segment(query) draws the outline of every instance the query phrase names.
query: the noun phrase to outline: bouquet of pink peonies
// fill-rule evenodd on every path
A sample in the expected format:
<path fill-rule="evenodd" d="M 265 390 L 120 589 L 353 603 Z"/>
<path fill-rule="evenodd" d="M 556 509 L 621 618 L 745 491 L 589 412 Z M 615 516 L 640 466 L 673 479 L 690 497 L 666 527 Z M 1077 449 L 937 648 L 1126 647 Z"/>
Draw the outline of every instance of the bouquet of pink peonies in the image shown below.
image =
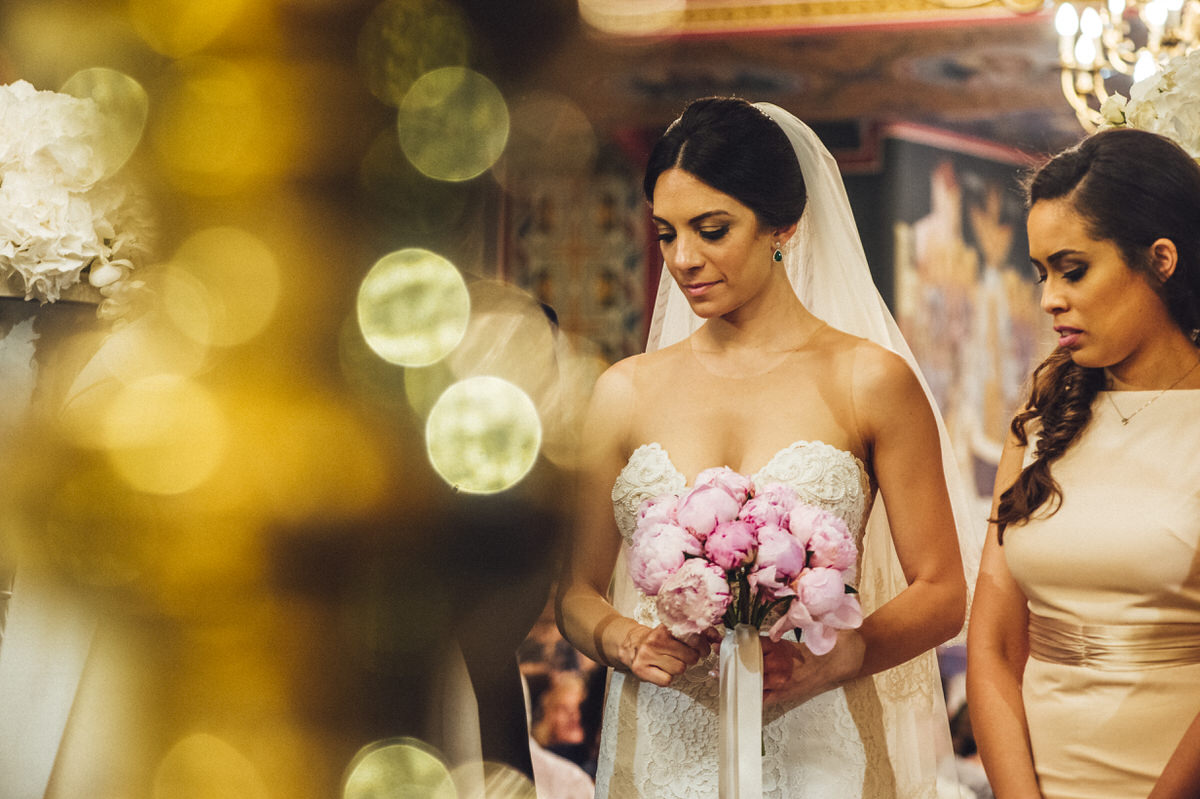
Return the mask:
<path fill-rule="evenodd" d="M 863 616 L 853 588 L 857 555 L 856 544 L 845 523 L 832 513 L 801 501 L 793 488 L 779 482 L 758 486 L 749 478 L 725 467 L 704 470 L 689 491 L 647 499 L 641 506 L 630 553 L 629 566 L 633 582 L 645 595 L 655 597 L 658 616 L 674 636 L 694 634 L 722 622 L 730 629 L 745 623 L 759 629 L 774 611 L 780 611 L 768 632 L 776 642 L 789 629 L 797 629 L 811 652 L 820 655 L 832 650 L 839 629 L 858 628 Z"/>

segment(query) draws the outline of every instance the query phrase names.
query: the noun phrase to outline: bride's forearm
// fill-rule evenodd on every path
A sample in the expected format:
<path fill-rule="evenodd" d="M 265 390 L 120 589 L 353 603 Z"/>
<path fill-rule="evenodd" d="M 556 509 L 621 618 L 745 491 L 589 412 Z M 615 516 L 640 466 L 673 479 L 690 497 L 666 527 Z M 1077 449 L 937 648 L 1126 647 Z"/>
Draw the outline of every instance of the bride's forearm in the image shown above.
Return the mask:
<path fill-rule="evenodd" d="M 589 658 L 610 667 L 628 671 L 632 648 L 630 642 L 631 635 L 644 626 L 634 620 L 621 614 L 608 602 L 595 592 L 569 588 L 559 594 L 556 605 L 557 620 L 560 631 L 569 642 Z"/>
<path fill-rule="evenodd" d="M 960 630 L 964 619 L 966 599 L 965 580 L 955 580 L 930 582 L 915 580 L 902 592 L 864 619 L 860 632 L 866 645 L 862 666 L 858 676 L 867 676 L 899 665 L 945 642 Z"/>

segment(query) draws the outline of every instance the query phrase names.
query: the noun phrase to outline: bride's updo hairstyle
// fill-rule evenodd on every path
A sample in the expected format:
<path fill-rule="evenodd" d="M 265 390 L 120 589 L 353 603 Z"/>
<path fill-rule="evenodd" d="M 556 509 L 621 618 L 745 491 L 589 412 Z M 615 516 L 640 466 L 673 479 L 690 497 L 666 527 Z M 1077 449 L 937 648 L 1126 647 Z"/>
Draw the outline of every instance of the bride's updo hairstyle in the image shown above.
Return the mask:
<path fill-rule="evenodd" d="M 646 199 L 652 204 L 655 186 L 662 172 L 678 167 L 711 187 L 734 198 L 753 211 L 763 228 L 785 228 L 798 221 L 806 206 L 807 194 L 801 170 L 792 146 L 783 130 L 765 114 L 746 101 L 736 98 L 713 97 L 694 100 L 666 130 L 651 152 L 643 185 Z"/>
<path fill-rule="evenodd" d="M 1037 202 L 1067 198 L 1085 223 L 1090 238 L 1115 244 L 1129 268 L 1144 275 L 1156 288 L 1174 322 L 1195 341 L 1200 324 L 1200 167 L 1182 148 L 1163 136 L 1133 128 L 1115 128 L 1094 134 L 1075 147 L 1060 153 L 1035 172 L 1027 185 L 1027 204 L 1031 209 Z M 996 515 L 1001 541 L 1006 525 L 1027 521 L 1045 504 L 1048 516 L 1057 511 L 1062 499 L 1061 489 L 1051 475 L 1049 466 L 1065 452 L 1091 418 L 1092 401 L 1105 384 L 1104 369 L 1077 366 L 1066 349 L 1058 348 L 1034 371 L 1030 398 L 1024 410 L 1015 416 L 1010 429 L 1022 445 L 1028 444 L 1027 424 L 1040 419 L 1041 432 L 1035 448 L 1035 458 L 1000 499 Z M 1179 259 L 1173 275 L 1163 283 L 1154 271 L 1150 246 L 1161 237 L 1174 242 Z"/>

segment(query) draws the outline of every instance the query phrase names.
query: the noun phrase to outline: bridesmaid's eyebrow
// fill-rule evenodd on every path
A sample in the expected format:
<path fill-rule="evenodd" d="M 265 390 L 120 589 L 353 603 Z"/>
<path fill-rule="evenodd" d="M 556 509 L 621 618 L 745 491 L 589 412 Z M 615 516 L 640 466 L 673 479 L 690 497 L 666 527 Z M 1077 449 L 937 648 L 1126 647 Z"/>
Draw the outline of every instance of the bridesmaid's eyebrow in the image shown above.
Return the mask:
<path fill-rule="evenodd" d="M 1058 267 L 1058 262 L 1070 255 L 1083 254 L 1083 252 L 1078 250 L 1065 248 L 1050 255 L 1047 259 L 1051 266 Z M 1044 266 L 1037 259 L 1031 257 L 1030 260 L 1032 264 L 1039 267 Z"/>
<path fill-rule="evenodd" d="M 688 220 L 688 224 L 697 225 L 710 218 L 716 216 L 733 216 L 725 210 L 718 209 L 700 214 Z M 656 223 L 662 224 L 668 226 L 671 224 L 659 217 L 652 215 L 652 220 Z"/>

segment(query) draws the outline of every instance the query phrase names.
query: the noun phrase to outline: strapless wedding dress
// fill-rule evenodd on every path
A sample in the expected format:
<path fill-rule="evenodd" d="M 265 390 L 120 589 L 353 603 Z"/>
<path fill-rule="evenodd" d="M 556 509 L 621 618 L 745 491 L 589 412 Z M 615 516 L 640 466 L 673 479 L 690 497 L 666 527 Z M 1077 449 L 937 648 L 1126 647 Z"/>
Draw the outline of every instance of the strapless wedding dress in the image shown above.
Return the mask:
<path fill-rule="evenodd" d="M 715 652 L 664 688 L 618 672 L 612 673 L 607 695 L 597 778 L 597 796 L 615 799 L 695 799 L 718 796 L 718 679 L 710 674 L 717 666 Z M 862 703 L 839 687 L 797 706 L 777 706 L 764 709 L 763 796 L 779 799 L 841 799 L 895 795 L 894 780 L 876 766 L 880 757 L 887 766 L 886 743 L 879 714 L 870 707 L 874 692 Z M 781 450 L 752 477 L 759 485 L 778 481 L 794 487 L 801 499 L 836 514 L 846 522 L 860 546 L 873 495 L 863 463 L 853 454 L 820 442 L 799 441 Z M 616 521 L 626 548 L 633 533 L 640 504 L 644 499 L 685 489 L 687 480 L 657 443 L 636 448 L 615 483 L 612 493 Z M 647 626 L 659 624 L 652 600 L 639 593 L 628 598 L 633 607 L 617 607 Z M 864 693 L 847 687 L 854 696 Z"/>

